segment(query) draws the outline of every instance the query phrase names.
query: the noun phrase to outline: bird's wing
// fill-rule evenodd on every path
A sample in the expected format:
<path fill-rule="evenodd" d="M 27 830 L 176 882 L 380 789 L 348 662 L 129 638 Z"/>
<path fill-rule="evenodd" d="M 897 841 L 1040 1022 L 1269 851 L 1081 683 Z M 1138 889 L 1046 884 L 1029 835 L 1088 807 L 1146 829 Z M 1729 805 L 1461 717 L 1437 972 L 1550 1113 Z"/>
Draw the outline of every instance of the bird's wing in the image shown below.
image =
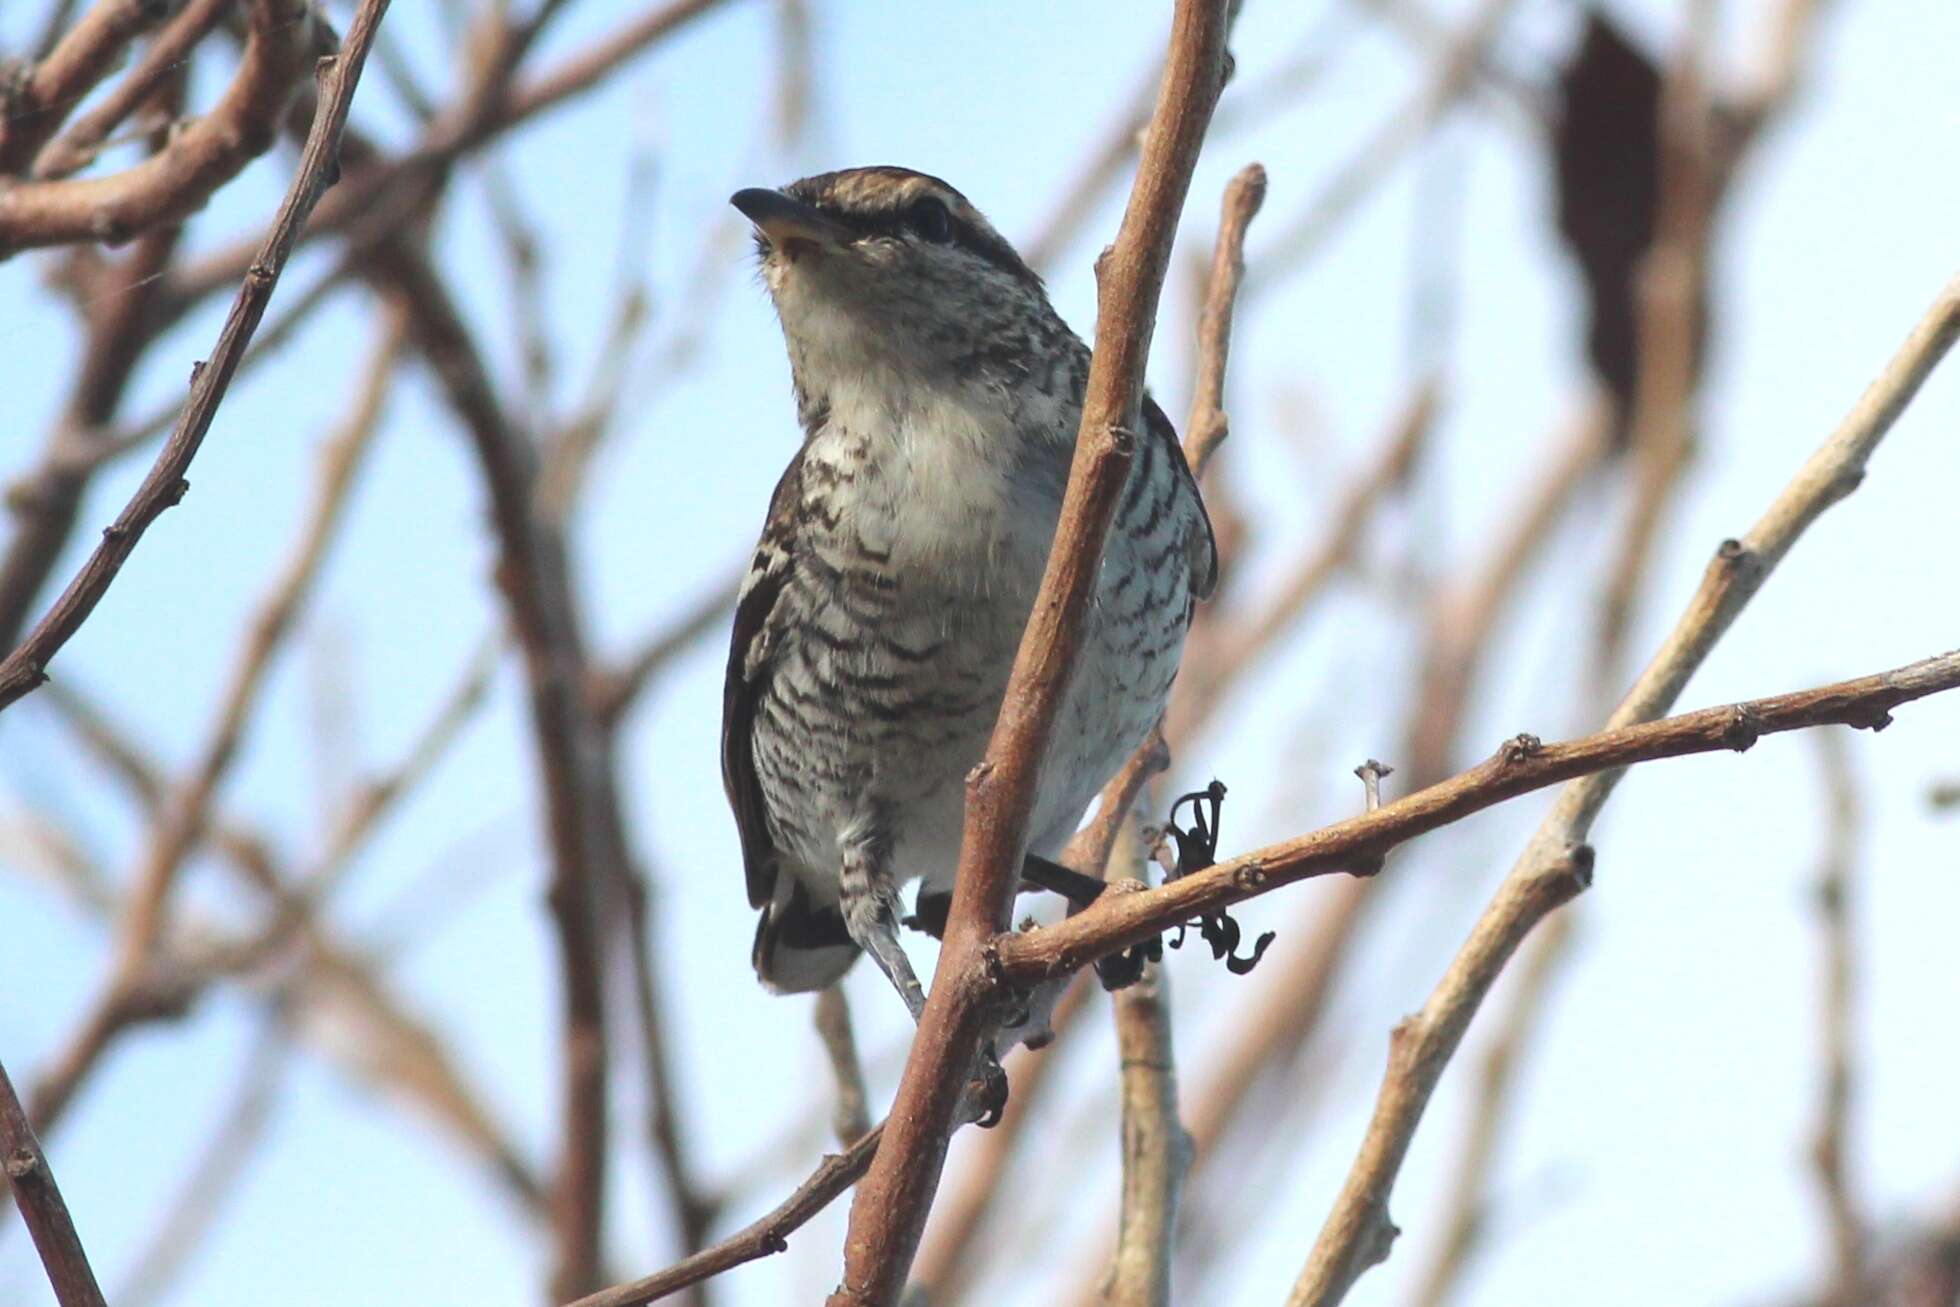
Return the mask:
<path fill-rule="evenodd" d="M 1208 599 L 1215 589 L 1218 577 L 1218 555 L 1213 528 L 1195 477 L 1185 456 L 1175 427 L 1156 401 L 1145 393 L 1142 406 L 1144 422 L 1150 437 L 1167 445 L 1175 474 L 1182 479 L 1197 510 L 1203 529 L 1203 541 L 1192 540 L 1192 595 L 1199 600 Z"/>
<path fill-rule="evenodd" d="M 724 787 L 737 822 L 751 907 L 764 907 L 773 897 L 777 872 L 777 852 L 769 835 L 765 800 L 754 765 L 754 730 L 757 708 L 773 667 L 774 653 L 770 619 L 794 564 L 793 515 L 801 496 L 802 450 L 797 451 L 772 495 L 768 517 L 750 566 L 739 591 L 724 689 L 721 752 Z"/>

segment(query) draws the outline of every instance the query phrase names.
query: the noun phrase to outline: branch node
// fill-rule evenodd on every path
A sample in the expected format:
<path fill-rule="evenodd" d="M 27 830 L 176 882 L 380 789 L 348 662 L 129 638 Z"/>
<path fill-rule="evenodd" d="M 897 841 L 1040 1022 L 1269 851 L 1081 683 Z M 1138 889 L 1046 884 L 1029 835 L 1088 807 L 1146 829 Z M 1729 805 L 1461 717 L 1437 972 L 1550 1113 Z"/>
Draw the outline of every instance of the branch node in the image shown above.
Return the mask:
<path fill-rule="evenodd" d="M 1534 734 L 1521 733 L 1504 742 L 1498 753 L 1498 760 L 1505 765 L 1516 765 L 1527 761 L 1542 751 L 1544 746 L 1542 740 Z"/>
<path fill-rule="evenodd" d="M 1588 843 L 1579 843 L 1572 848 L 1566 860 L 1566 871 L 1577 893 L 1589 889 L 1593 883 L 1596 860 L 1596 850 Z"/>
<path fill-rule="evenodd" d="M 1745 752 L 1756 743 L 1761 733 L 1760 723 L 1754 711 L 1744 704 L 1737 704 L 1732 711 L 1731 719 L 1724 729 L 1721 737 L 1723 744 L 1737 752 Z"/>
<path fill-rule="evenodd" d="M 1235 887 L 1248 893 L 1256 893 L 1266 886 L 1268 877 L 1262 863 L 1256 859 L 1248 861 L 1233 873 L 1233 883 Z"/>
<path fill-rule="evenodd" d="M 39 1168 L 38 1158 L 27 1148 L 18 1148 L 7 1154 L 4 1165 L 4 1171 L 9 1180 L 19 1182 L 34 1174 Z"/>

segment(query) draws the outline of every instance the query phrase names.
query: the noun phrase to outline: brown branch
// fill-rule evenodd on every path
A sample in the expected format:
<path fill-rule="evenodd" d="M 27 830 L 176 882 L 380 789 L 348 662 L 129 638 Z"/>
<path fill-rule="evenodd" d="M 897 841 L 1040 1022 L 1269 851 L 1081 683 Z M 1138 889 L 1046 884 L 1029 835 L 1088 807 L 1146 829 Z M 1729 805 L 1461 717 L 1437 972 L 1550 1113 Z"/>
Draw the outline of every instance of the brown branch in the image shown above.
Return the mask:
<path fill-rule="evenodd" d="M 129 255 L 111 261 L 91 249 L 74 250 L 66 261 L 71 274 L 98 263 L 91 276 L 75 276 L 71 287 L 87 328 L 80 370 L 61 416 L 46 439 L 41 470 L 9 489 L 7 503 L 15 518 L 15 527 L 0 558 L 0 648 L 12 648 L 26 627 L 35 602 L 60 558 L 76 523 L 88 477 L 88 469 L 67 470 L 54 465 L 69 450 L 88 451 L 97 445 L 92 432 L 113 414 L 157 325 L 162 273 L 178 245 L 178 229 L 162 229 L 139 241 Z"/>
<path fill-rule="evenodd" d="M 1170 1021 L 1168 975 L 1160 963 L 1147 963 L 1139 980 L 1114 995 L 1113 1005 L 1119 1064 L 1120 1153 L 1122 1179 L 1117 1239 L 1099 1301 L 1135 1307 L 1167 1307 L 1171 1300 L 1171 1271 L 1180 1198 L 1193 1158 L 1193 1141 L 1180 1121 L 1177 1076 Z M 1126 827 L 1127 857 L 1140 873 L 1143 860 L 1135 826 Z"/>
<path fill-rule="evenodd" d="M 23 173 L 41 145 L 59 129 L 67 114 L 112 70 L 131 40 L 167 14 L 167 6 L 152 0 L 98 0 L 88 13 L 38 62 L 18 88 L 0 95 L 0 176 Z"/>
<path fill-rule="evenodd" d="M 67 177 L 93 163 L 113 131 L 148 99 L 164 79 L 182 64 L 190 52 L 236 4 L 238 0 L 191 0 L 147 46 L 139 63 L 89 111 L 75 120 L 59 137 L 37 151 L 32 170 L 34 177 L 43 179 Z"/>
<path fill-rule="evenodd" d="M 909 1284 L 925 1293 L 927 1303 L 956 1303 L 963 1300 L 971 1283 L 984 1270 L 984 1259 L 971 1254 L 983 1241 L 991 1213 L 999 1201 L 1014 1194 L 1002 1184 L 1025 1139 L 1028 1125 L 1039 1118 L 1059 1063 L 1051 1048 L 1041 1051 L 1018 1048 L 1002 1062 L 1012 1088 L 1001 1121 L 975 1139 L 960 1173 L 935 1205 Z M 1051 1027 L 1058 1038 L 1072 1028 L 1098 987 L 1077 977 L 1059 998 L 1050 1016 Z M 1084 869 L 1067 857 L 1068 865 Z"/>
<path fill-rule="evenodd" d="M 45 1156 L 3 1066 L 0 1066 L 0 1165 L 43 1264 L 60 1307 L 105 1307 L 103 1298 L 70 1215 Z"/>
<path fill-rule="evenodd" d="M 1108 891 L 1092 907 L 1059 925 L 998 937 L 993 944 L 996 975 L 1008 984 L 1027 985 L 1071 971 L 1186 921 L 1307 878 L 1363 868 L 1399 844 L 1522 794 L 1572 779 L 1618 774 L 1635 763 L 1699 753 L 1748 749 L 1759 736 L 1834 723 L 1878 729 L 1888 709 L 1960 685 L 1960 650 L 1854 680 L 1610 729 L 1572 741 L 1547 744 L 1528 734 L 1512 738 L 1486 763 L 1371 812 L 1237 857 L 1154 890 Z M 1706 587 L 1733 591 L 1737 555 L 1727 550 L 1711 566 Z"/>
<path fill-rule="evenodd" d="M 1244 244 L 1247 228 L 1263 203 L 1268 185 L 1265 169 L 1256 163 L 1246 166 L 1229 181 L 1222 200 L 1220 224 L 1198 328 L 1197 379 L 1184 442 L 1187 460 L 1196 476 L 1202 478 L 1211 459 L 1230 432 L 1224 406 L 1225 375 L 1233 321 L 1233 308 L 1245 270 Z"/>
<path fill-rule="evenodd" d="M 1566 787 L 1421 1011 L 1398 1026 L 1387 1069 L 1363 1146 L 1289 1300 L 1289 1307 L 1332 1307 L 1368 1267 L 1385 1258 L 1395 1230 L 1386 1217 L 1388 1196 L 1428 1099 L 1475 1012 L 1519 942 L 1544 916 L 1574 895 L 1591 854 L 1583 840 L 1624 770 L 1613 766 Z M 1675 628 L 1608 722 L 1606 737 L 1667 730 L 1668 722 L 1639 725 L 1667 710 L 1709 651 L 1811 522 L 1858 486 L 1871 453 L 1960 334 L 1960 278 L 1948 284 L 1873 385 L 1743 539 L 1724 544 Z M 1784 697 L 1783 703 L 1824 702 L 1842 686 L 1813 694 Z M 1875 715 L 1827 720 L 1881 722 Z M 1922 674 L 1951 657 L 1918 665 Z M 1682 723 L 1706 713 L 1669 720 Z M 1883 676 L 1863 684 L 1884 685 Z"/>
<path fill-rule="evenodd" d="M 862 1177 L 878 1151 L 887 1125 L 879 1125 L 842 1154 L 827 1156 L 813 1174 L 784 1202 L 736 1234 L 656 1274 L 579 1298 L 568 1307 L 640 1307 L 745 1263 L 787 1250 L 787 1238 Z"/>
<path fill-rule="evenodd" d="M 320 62 L 321 103 L 298 170 L 258 256 L 240 290 L 209 361 L 194 370 L 190 397 L 175 429 L 140 487 L 73 582 L 26 640 L 0 663 L 0 711 L 46 680 L 45 665 L 87 619 L 150 524 L 189 489 L 184 476 L 204 439 L 250 337 L 261 319 L 306 218 L 327 183 L 337 145 L 374 31 L 389 0 L 364 0 L 340 55 Z"/>
<path fill-rule="evenodd" d="M 1001 1182 L 1049 1081 L 1055 1060 L 1030 1049 L 1024 1057 L 1017 1048 L 1013 1060 L 1004 1064 L 1014 1088 L 1000 1121 L 981 1138 L 953 1193 L 936 1207 L 910 1281 L 924 1289 L 931 1301 L 957 1301 L 978 1266 L 969 1253 L 1001 1192 Z M 1171 758 L 1161 730 L 1154 730 L 1100 793 L 1094 818 L 1074 834 L 1060 855 L 1062 863 L 1084 874 L 1104 878 L 1112 866 L 1112 855 L 1119 839 L 1132 830 L 1131 810 L 1150 780 L 1168 768 Z M 1056 998 L 1048 1017 L 1051 1042 L 1069 1029 L 1087 1007 L 1092 987 L 1072 979 Z"/>
<path fill-rule="evenodd" d="M 250 0 L 250 34 L 234 82 L 214 109 L 173 133 L 162 150 L 125 171 L 102 178 L 33 180 L 0 187 L 0 256 L 28 248 L 83 242 L 121 243 L 153 227 L 178 221 L 200 208 L 216 190 L 274 143 L 281 114 L 298 86 L 314 49 L 313 6 L 306 0 Z"/>
<path fill-rule="evenodd" d="M 1854 937 L 1854 884 L 1863 807 L 1843 741 L 1828 733 L 1818 736 L 1828 797 L 1825 850 L 1815 887 L 1817 912 L 1823 938 L 1821 1002 L 1820 1087 L 1816 1119 L 1809 1150 L 1834 1257 L 1824 1301 L 1837 1307 L 1852 1307 L 1870 1300 L 1865 1271 L 1865 1246 L 1869 1225 L 1862 1215 L 1846 1167 L 1856 1059 L 1855 1011 L 1858 967 Z"/>
<path fill-rule="evenodd" d="M 986 1026 L 987 942 L 1006 924 L 1037 786 L 1039 767 L 1075 662 L 1106 536 L 1129 466 L 1139 419 L 1144 365 L 1178 218 L 1224 73 L 1228 4 L 1221 0 L 1181 0 L 1175 8 L 1170 53 L 1135 187 L 1115 244 L 1100 260 L 1098 328 L 1073 465 L 1046 571 L 1005 692 L 1003 708 L 983 760 L 968 779 L 961 854 L 945 944 L 891 1116 L 891 1147 L 880 1151 L 853 1202 L 842 1284 L 831 1299 L 832 1307 L 891 1303 L 901 1289 L 938 1182 L 959 1096 Z"/>

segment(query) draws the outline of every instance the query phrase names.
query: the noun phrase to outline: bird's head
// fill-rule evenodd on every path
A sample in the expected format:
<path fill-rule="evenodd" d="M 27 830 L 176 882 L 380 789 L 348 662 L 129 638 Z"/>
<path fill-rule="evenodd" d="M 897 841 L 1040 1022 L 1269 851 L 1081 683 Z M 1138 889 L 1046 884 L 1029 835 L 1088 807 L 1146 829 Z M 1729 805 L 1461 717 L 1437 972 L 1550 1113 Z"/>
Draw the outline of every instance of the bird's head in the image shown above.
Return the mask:
<path fill-rule="evenodd" d="M 730 202 L 752 222 L 762 271 L 799 370 L 853 368 L 875 360 L 916 368 L 960 367 L 962 361 L 1013 348 L 1057 324 L 1039 278 L 961 193 L 936 177 L 897 167 L 866 167 L 810 176 L 780 189 L 750 188 L 735 193 Z"/>

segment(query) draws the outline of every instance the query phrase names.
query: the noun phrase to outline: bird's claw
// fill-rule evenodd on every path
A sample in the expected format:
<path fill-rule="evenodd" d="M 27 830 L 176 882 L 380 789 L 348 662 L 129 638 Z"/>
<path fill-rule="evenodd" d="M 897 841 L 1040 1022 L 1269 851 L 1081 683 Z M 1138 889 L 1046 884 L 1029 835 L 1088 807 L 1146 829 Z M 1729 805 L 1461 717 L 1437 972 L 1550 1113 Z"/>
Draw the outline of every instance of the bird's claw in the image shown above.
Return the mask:
<path fill-rule="evenodd" d="M 1008 1081 L 1004 1070 L 991 1049 L 983 1047 L 973 1078 L 969 1080 L 962 1095 L 961 1112 L 963 1119 L 984 1129 L 990 1129 L 1001 1122 L 1009 1091 Z"/>

